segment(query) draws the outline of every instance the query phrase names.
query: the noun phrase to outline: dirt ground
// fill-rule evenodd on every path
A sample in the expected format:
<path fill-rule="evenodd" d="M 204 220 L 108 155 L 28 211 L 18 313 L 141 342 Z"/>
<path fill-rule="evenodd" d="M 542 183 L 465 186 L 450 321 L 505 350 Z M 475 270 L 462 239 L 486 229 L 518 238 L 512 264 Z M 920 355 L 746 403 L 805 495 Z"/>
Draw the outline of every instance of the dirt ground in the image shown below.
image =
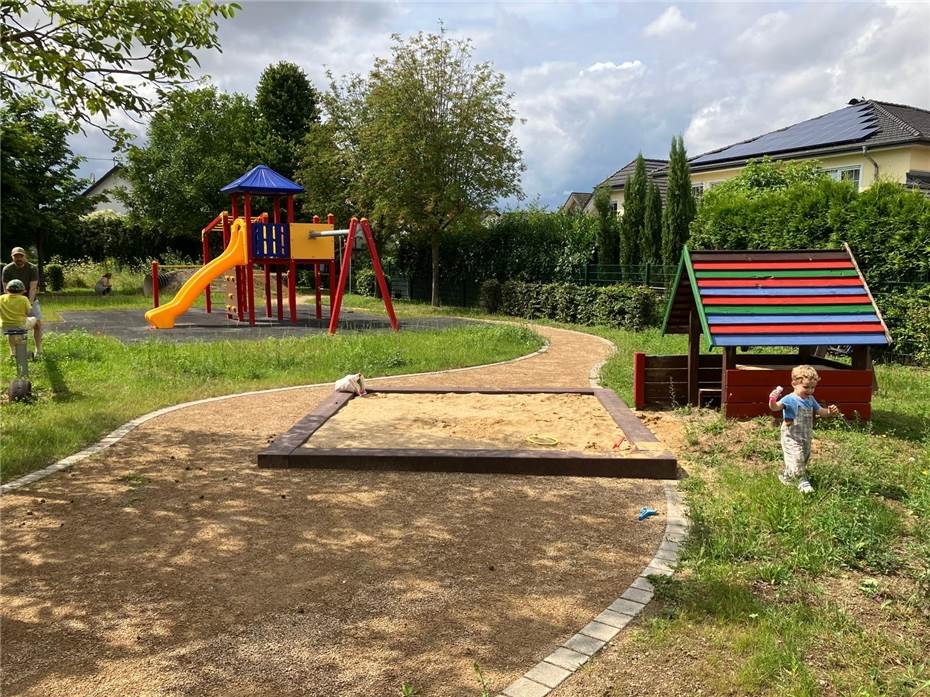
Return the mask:
<path fill-rule="evenodd" d="M 356 447 L 363 448 L 434 448 L 551 450 L 583 452 L 587 455 L 616 456 L 630 450 L 623 434 L 596 396 L 571 394 L 406 394 L 374 393 L 361 398 L 354 398 L 332 417 L 306 442 L 305 447 L 316 448 Z"/>
<path fill-rule="evenodd" d="M 2 690 L 4 695 L 294 695 L 396 695 L 407 681 L 423 696 L 481 694 L 472 664 L 479 663 L 493 690 L 500 690 L 580 628 L 622 592 L 654 554 L 665 526 L 662 515 L 639 524 L 635 516 L 642 505 L 665 511 L 663 484 L 657 481 L 479 475 L 256 469 L 255 454 L 325 397 L 329 389 L 305 389 L 218 401 L 186 408 L 148 421 L 114 446 L 78 466 L 2 497 Z M 610 348 L 594 337 L 539 327 L 552 343 L 548 352 L 508 365 L 383 381 L 395 385 L 587 386 L 590 368 L 604 359 Z"/>

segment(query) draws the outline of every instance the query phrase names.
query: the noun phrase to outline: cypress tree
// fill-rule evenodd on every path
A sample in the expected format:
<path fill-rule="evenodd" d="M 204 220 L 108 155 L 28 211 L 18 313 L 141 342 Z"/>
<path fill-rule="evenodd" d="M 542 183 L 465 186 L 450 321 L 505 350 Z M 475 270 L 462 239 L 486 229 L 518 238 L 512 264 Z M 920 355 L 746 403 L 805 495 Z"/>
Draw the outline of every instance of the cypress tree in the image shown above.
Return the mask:
<path fill-rule="evenodd" d="M 644 217 L 643 250 L 642 259 L 643 263 L 659 264 L 662 260 L 661 252 L 662 234 L 662 204 L 661 197 L 658 187 L 650 180 L 647 187 L 646 208 Z"/>
<path fill-rule="evenodd" d="M 673 138 L 670 152 L 667 199 L 663 215 L 662 238 L 662 260 L 667 265 L 677 265 L 681 251 L 689 236 L 689 226 L 696 213 L 696 205 L 691 188 L 690 173 L 683 138 L 679 136 Z"/>
<path fill-rule="evenodd" d="M 599 264 L 617 264 L 619 255 L 618 249 L 619 241 L 619 236 L 616 216 L 611 208 L 610 191 L 609 186 L 600 186 L 595 190 L 593 203 L 597 216 L 598 225 L 596 242 L 597 246 L 597 256 Z"/>
<path fill-rule="evenodd" d="M 633 174 L 628 177 L 624 189 L 624 211 L 622 228 L 621 263 L 627 267 L 641 263 L 642 257 L 644 223 L 646 207 L 647 177 L 645 163 L 642 153 L 638 154 Z"/>

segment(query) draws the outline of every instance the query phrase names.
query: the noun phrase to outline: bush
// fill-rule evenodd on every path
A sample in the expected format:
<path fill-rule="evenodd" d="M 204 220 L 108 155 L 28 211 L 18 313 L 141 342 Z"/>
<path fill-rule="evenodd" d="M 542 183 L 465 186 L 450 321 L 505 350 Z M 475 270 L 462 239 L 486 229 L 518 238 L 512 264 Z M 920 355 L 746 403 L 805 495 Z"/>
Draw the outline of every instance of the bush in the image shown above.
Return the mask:
<path fill-rule="evenodd" d="M 543 284 L 508 281 L 501 286 L 501 313 L 530 319 L 545 318 L 561 322 L 589 325 L 595 324 L 634 330 L 638 330 L 655 325 L 657 318 L 657 297 L 649 287 L 620 284 L 600 287 L 558 283 Z"/>
<path fill-rule="evenodd" d="M 892 356 L 900 357 L 919 364 L 930 365 L 930 287 L 924 286 L 901 291 L 886 293 L 878 296 L 876 300 L 891 334 L 893 342 L 890 351 Z"/>
<path fill-rule="evenodd" d="M 45 281 L 51 291 L 61 291 L 64 287 L 64 268 L 59 264 L 51 263 L 44 266 Z"/>
<path fill-rule="evenodd" d="M 358 270 L 355 274 L 355 291 L 360 295 L 371 297 L 381 297 L 380 291 L 375 273 L 370 267 Z M 385 280 L 389 293 L 391 286 L 391 280 L 389 276 L 385 275 Z"/>
<path fill-rule="evenodd" d="M 480 307 L 485 311 L 491 314 L 496 313 L 501 305 L 501 283 L 495 279 L 491 279 L 483 282 L 480 288 L 479 299 Z"/>

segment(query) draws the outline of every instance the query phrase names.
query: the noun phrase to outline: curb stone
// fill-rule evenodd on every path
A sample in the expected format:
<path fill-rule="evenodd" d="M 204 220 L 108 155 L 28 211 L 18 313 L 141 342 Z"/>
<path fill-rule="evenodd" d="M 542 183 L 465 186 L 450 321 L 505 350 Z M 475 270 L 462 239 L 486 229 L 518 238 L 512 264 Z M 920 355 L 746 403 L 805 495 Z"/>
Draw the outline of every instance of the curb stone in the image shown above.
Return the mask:
<path fill-rule="evenodd" d="M 281 392 L 332 386 L 332 382 L 325 382 L 236 393 L 186 402 L 166 407 L 147 413 L 124 424 L 104 437 L 96 443 L 76 453 L 66 457 L 44 468 L 32 472 L 0 486 L 0 495 L 7 494 L 66 469 L 106 449 L 123 439 L 128 433 L 150 420 L 184 408 L 230 399 Z M 536 351 L 516 358 L 498 362 L 445 370 L 386 376 L 370 379 L 366 379 L 366 383 L 374 384 L 382 381 L 421 376 L 446 374 L 491 367 L 519 362 L 547 353 L 551 344 L 545 337 L 543 346 Z"/>
<path fill-rule="evenodd" d="M 647 577 L 653 575 L 672 575 L 677 564 L 679 547 L 687 535 L 690 522 L 676 483 L 670 482 L 665 484 L 666 504 L 666 526 L 662 541 L 653 558 L 623 593 L 590 622 L 569 638 L 557 649 L 500 692 L 497 697 L 547 697 L 556 688 L 578 671 L 589 659 L 593 657 L 640 613 L 653 598 L 654 587 Z M 599 374 L 606 359 L 592 368 L 589 379 L 592 387 L 600 387 Z"/>

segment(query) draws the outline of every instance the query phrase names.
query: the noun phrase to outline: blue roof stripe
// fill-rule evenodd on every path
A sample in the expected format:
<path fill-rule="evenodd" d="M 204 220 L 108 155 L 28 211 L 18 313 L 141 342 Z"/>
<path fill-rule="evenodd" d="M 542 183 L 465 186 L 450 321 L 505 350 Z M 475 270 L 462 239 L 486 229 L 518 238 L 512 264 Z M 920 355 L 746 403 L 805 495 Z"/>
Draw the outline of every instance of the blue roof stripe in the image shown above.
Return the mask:
<path fill-rule="evenodd" d="M 842 287 L 804 287 L 788 288 L 784 287 L 770 288 L 701 288 L 699 293 L 703 296 L 729 296 L 738 297 L 759 296 L 763 297 L 782 296 L 832 296 L 861 295 L 865 293 L 863 286 L 844 286 Z"/>
<path fill-rule="evenodd" d="M 788 346 L 811 345 L 887 345 L 888 341 L 883 333 L 878 333 L 812 334 L 791 334 L 767 335 L 763 334 L 741 335 L 714 335 L 713 340 L 714 345 L 721 346 Z"/>
<path fill-rule="evenodd" d="M 719 315 L 707 314 L 707 320 L 709 324 L 731 325 L 748 324 L 819 324 L 833 322 L 855 323 L 864 322 L 879 322 L 877 314 L 824 314 L 802 315 L 795 314 L 787 315 Z"/>

